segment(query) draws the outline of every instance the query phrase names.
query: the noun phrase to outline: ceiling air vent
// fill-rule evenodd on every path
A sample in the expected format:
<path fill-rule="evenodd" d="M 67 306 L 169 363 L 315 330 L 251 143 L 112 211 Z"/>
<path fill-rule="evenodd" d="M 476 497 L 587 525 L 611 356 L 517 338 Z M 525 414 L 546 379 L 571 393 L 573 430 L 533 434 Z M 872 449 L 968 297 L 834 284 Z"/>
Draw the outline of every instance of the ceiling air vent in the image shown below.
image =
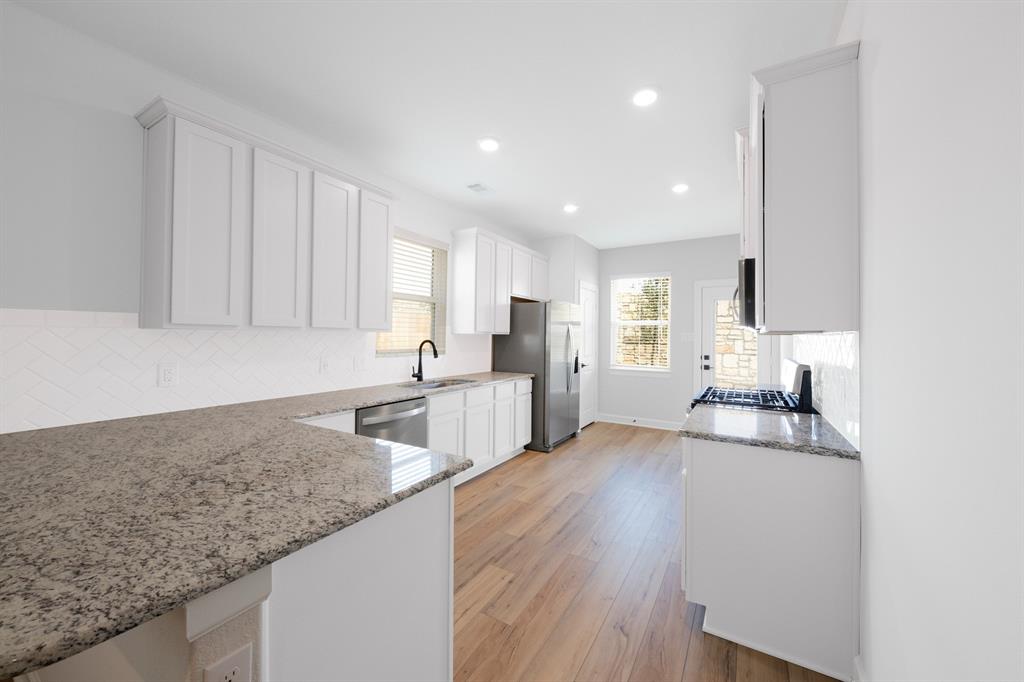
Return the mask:
<path fill-rule="evenodd" d="M 478 183 L 468 184 L 467 188 L 474 192 L 479 193 L 483 193 L 490 191 L 488 187 L 482 184 Z"/>

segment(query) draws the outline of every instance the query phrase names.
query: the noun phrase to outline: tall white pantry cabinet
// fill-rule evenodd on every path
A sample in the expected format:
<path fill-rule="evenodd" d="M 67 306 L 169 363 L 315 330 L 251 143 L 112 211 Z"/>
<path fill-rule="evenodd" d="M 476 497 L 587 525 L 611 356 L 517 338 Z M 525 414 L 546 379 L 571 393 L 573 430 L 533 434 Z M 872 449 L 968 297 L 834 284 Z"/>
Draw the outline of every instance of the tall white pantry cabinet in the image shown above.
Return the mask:
<path fill-rule="evenodd" d="M 391 244 L 394 230 L 391 198 L 384 189 L 356 185 L 349 176 L 295 152 L 168 101 L 158 98 L 136 116 L 145 130 L 144 217 L 140 327 L 261 326 L 390 329 L 391 318 Z"/>

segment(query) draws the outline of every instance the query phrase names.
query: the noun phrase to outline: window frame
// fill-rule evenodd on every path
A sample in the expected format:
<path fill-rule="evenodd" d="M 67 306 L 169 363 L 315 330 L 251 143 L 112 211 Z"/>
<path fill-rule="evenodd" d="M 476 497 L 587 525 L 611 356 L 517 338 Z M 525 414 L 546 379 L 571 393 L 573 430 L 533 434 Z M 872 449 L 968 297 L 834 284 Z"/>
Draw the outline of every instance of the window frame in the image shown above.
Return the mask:
<path fill-rule="evenodd" d="M 609 347 L 608 366 L 611 373 L 636 373 L 658 375 L 670 374 L 672 370 L 672 303 L 674 297 L 672 291 L 672 272 L 653 272 L 651 273 L 621 274 L 610 276 L 608 281 L 609 303 L 608 307 L 609 315 L 609 324 L 608 329 Z M 617 318 L 617 309 L 614 291 L 616 282 L 625 280 L 650 279 L 663 278 L 668 279 L 667 288 L 669 297 L 668 318 L 663 320 L 627 321 L 625 325 Z M 667 330 L 666 367 L 620 365 L 615 362 L 617 348 L 618 328 L 622 326 L 641 326 L 644 325 L 665 326 Z"/>
<path fill-rule="evenodd" d="M 435 296 L 427 296 L 408 294 L 395 294 L 393 280 L 391 284 L 392 318 L 392 330 L 394 327 L 395 301 L 399 300 L 434 303 L 433 333 L 431 339 L 436 345 L 438 354 L 442 355 L 446 353 L 448 287 L 450 244 L 400 228 L 396 226 L 391 242 L 397 239 L 442 252 L 444 256 L 443 273 L 436 272 L 436 263 L 432 277 L 436 284 L 444 288 Z M 390 332 L 377 332 L 375 339 L 375 357 L 382 358 L 416 356 L 419 348 L 393 350 L 381 350 L 377 348 L 379 334 Z M 394 278 L 394 261 L 391 265 L 391 277 Z M 394 246 L 392 242 L 391 256 L 394 260 Z"/>

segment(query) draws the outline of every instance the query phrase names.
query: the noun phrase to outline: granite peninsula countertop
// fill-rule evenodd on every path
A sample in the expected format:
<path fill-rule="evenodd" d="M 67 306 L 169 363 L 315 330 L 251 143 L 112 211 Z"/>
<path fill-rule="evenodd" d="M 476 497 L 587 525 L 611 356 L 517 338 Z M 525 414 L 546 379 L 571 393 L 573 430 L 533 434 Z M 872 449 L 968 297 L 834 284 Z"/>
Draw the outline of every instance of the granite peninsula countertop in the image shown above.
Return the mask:
<path fill-rule="evenodd" d="M 449 478 L 473 465 L 470 459 L 321 428 L 292 420 L 524 378 L 533 375 L 485 372 L 457 377 L 475 382 L 427 392 L 397 385 L 361 388 L 0 435 L 0 679 L 11 677 L 68 657 L 182 605 Z M 393 475 L 417 456 L 426 471 L 415 481 Z"/>
<path fill-rule="evenodd" d="M 679 431 L 680 435 L 684 437 L 793 451 L 856 460 L 860 459 L 860 452 L 852 445 L 821 415 L 696 405 L 690 412 Z"/>

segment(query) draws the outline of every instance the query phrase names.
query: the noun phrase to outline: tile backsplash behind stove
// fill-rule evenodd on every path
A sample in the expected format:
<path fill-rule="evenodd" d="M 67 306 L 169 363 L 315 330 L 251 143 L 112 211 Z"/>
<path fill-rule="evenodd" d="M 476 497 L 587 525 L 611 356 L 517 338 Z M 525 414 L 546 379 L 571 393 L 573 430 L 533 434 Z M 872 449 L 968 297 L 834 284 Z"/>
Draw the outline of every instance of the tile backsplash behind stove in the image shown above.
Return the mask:
<path fill-rule="evenodd" d="M 815 408 L 855 446 L 859 448 L 860 428 L 860 399 L 859 332 L 839 332 L 831 333 L 795 335 L 791 337 L 791 348 L 788 353 L 784 350 L 783 355 L 788 355 L 798 362 L 810 365 L 812 369 L 812 384 Z"/>

